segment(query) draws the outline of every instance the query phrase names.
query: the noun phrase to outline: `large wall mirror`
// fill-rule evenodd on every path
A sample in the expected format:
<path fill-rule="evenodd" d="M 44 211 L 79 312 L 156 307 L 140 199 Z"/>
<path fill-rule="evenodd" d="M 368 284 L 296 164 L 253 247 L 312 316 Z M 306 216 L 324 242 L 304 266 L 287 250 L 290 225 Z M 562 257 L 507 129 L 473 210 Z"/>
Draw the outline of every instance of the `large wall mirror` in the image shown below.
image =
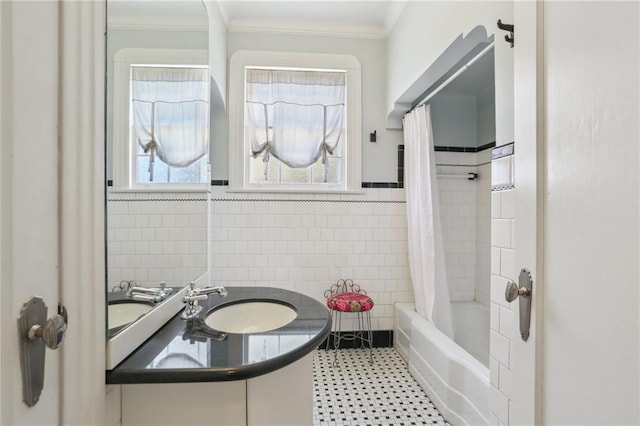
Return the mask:
<path fill-rule="evenodd" d="M 107 0 L 107 76 L 106 87 L 107 107 L 106 152 L 107 266 L 108 338 L 116 336 L 142 316 L 160 306 L 169 294 L 174 294 L 207 272 L 207 192 L 210 180 L 209 161 L 209 126 L 208 15 L 202 0 L 157 1 Z"/>

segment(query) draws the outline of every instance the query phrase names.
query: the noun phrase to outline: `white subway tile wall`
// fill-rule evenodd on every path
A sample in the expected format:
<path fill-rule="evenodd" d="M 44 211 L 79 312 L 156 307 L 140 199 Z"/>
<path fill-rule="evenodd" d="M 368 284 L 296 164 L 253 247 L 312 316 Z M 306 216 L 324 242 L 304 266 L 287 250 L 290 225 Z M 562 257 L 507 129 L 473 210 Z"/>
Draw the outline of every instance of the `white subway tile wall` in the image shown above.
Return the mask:
<path fill-rule="evenodd" d="M 407 239 L 405 189 L 363 189 L 363 194 L 284 194 L 226 193 L 226 187 L 212 187 L 212 212 L 211 271 L 214 284 L 226 286 L 271 286 L 297 291 L 324 302 L 323 292 L 339 279 L 351 278 L 365 289 L 376 304 L 371 314 L 373 330 L 392 330 L 392 305 L 397 302 L 413 302 L 413 297 L 407 259 Z M 343 319 L 343 329 L 354 329 L 354 318 L 347 321 L 346 327 Z"/>
<path fill-rule="evenodd" d="M 170 286 L 182 286 L 206 272 L 207 262 L 207 210 L 206 193 L 113 193 L 109 192 L 107 199 L 107 259 L 108 289 L 111 290 L 123 280 L 129 281 L 133 280 L 142 285 L 149 286 L 157 285 L 164 280 Z"/>
<path fill-rule="evenodd" d="M 436 166 L 438 174 L 457 175 L 473 172 L 478 174 L 478 178 L 472 181 L 462 178 L 438 177 L 438 187 L 447 276 L 451 299 L 455 301 L 476 301 L 489 306 L 491 259 L 490 239 L 491 235 L 491 168 L 489 162 L 491 149 L 475 153 L 436 152 L 436 164 L 459 165 L 474 165 L 488 163 L 477 167 Z"/>
<path fill-rule="evenodd" d="M 504 293 L 507 281 L 514 278 L 517 272 L 514 260 L 513 231 L 515 224 L 515 206 L 514 197 L 515 189 L 492 192 L 492 235 L 491 248 L 492 252 L 491 285 L 491 339 L 490 346 L 491 396 L 490 400 L 491 424 L 498 425 L 509 425 L 509 410 L 510 402 L 513 398 L 512 375 L 513 342 L 518 337 L 514 308 L 504 299 Z"/>

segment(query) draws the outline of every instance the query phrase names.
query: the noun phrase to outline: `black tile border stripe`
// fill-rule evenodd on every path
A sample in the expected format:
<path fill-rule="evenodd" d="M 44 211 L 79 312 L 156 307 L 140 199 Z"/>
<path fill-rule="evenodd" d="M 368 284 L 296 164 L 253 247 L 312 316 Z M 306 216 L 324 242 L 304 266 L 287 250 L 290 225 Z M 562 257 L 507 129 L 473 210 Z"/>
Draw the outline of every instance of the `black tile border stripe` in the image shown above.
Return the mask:
<path fill-rule="evenodd" d="M 393 330 L 372 330 L 373 342 L 372 347 L 377 348 L 393 347 Z M 360 342 L 356 343 L 356 340 L 341 340 L 340 349 L 345 349 L 360 348 Z M 331 335 L 320 344 L 319 349 L 327 349 L 327 344 L 330 350 L 335 348 L 333 342 L 333 338 Z M 353 333 L 351 331 L 341 332 L 341 334 Z"/>
<path fill-rule="evenodd" d="M 354 199 L 350 200 L 342 199 L 282 199 L 278 198 L 262 199 L 240 198 L 212 198 L 212 202 L 273 202 L 296 203 L 344 203 L 367 204 L 367 203 L 374 204 L 406 204 L 406 201 L 386 200 L 360 200 Z"/>
<path fill-rule="evenodd" d="M 495 141 L 478 147 L 466 147 L 444 146 L 434 146 L 434 150 L 437 152 L 446 152 L 469 153 L 475 153 L 479 152 L 495 147 L 496 143 Z"/>
<path fill-rule="evenodd" d="M 493 148 L 496 146 L 496 142 L 494 141 L 481 146 L 480 145 L 477 149 L 477 152 L 481 152 L 482 151 Z"/>
<path fill-rule="evenodd" d="M 192 202 L 197 201 L 202 202 L 206 202 L 208 198 L 145 198 L 147 199 L 141 198 L 115 198 L 111 199 L 107 199 L 108 202 L 157 202 Z"/>
<path fill-rule="evenodd" d="M 212 198 L 211 202 L 259 202 L 312 203 L 354 203 L 365 204 L 369 203 L 374 204 L 406 204 L 406 201 L 388 200 L 363 200 L 323 199 L 286 199 L 276 198 L 262 199 L 240 198 Z M 171 199 L 155 198 L 142 199 L 136 198 L 120 198 L 118 199 L 108 199 L 109 202 L 196 202 L 206 202 L 207 198 L 175 198 Z"/>
<path fill-rule="evenodd" d="M 375 188 L 394 189 L 403 188 L 401 182 L 362 182 L 361 185 L 362 188 Z M 211 186 L 228 186 L 228 180 L 211 180 Z"/>
<path fill-rule="evenodd" d="M 394 189 L 398 189 L 403 188 L 402 182 L 362 182 L 362 188 L 377 188 Z"/>

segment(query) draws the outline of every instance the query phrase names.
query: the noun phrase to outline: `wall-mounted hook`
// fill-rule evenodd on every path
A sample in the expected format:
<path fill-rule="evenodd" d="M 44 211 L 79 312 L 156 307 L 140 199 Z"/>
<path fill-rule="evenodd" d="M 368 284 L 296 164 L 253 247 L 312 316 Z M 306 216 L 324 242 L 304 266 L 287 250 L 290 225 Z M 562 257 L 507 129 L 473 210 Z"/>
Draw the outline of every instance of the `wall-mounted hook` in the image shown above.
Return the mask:
<path fill-rule="evenodd" d="M 514 25 L 512 24 L 503 24 L 500 18 L 497 22 L 497 24 L 498 28 L 502 30 L 507 31 L 511 34 L 505 35 L 504 39 L 509 43 L 512 49 L 514 45 Z"/>

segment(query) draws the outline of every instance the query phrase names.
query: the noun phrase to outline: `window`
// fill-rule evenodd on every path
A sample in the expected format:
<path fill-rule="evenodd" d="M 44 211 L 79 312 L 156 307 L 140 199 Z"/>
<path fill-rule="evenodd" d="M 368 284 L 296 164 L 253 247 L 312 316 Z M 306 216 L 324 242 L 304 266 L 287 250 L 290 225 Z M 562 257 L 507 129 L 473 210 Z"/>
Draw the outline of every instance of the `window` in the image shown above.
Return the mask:
<path fill-rule="evenodd" d="M 128 189 L 151 188 L 155 190 L 180 188 L 191 189 L 205 186 L 208 180 L 209 128 L 208 80 L 207 55 L 193 51 L 169 51 L 162 49 L 124 49 L 117 54 L 114 69 L 113 147 L 114 187 Z"/>
<path fill-rule="evenodd" d="M 360 142 L 360 66 L 356 59 L 347 55 L 337 55 L 239 51 L 232 56 L 230 67 L 230 171 L 229 182 L 231 190 L 284 191 L 308 191 L 327 192 L 361 190 Z"/>
<path fill-rule="evenodd" d="M 245 73 L 245 142 L 249 147 L 249 183 L 272 183 L 307 184 L 320 183 L 341 184 L 342 147 L 348 142 L 344 140 L 346 71 L 319 71 L 307 69 L 248 68 Z"/>

